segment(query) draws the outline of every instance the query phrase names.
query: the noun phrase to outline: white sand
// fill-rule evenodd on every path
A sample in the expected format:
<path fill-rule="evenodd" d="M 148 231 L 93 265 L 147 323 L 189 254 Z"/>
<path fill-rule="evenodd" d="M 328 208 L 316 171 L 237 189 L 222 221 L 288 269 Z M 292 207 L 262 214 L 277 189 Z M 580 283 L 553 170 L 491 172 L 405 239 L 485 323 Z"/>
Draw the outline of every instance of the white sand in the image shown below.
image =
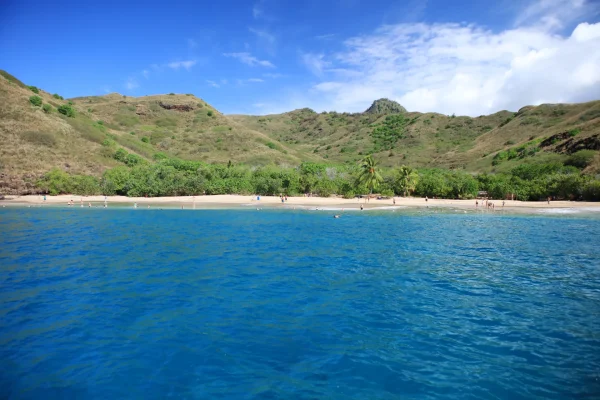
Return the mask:
<path fill-rule="evenodd" d="M 141 206 L 146 204 L 179 206 L 183 205 L 185 209 L 194 208 L 205 208 L 218 206 L 227 207 L 234 206 L 257 207 L 266 206 L 307 207 L 311 208 L 316 207 L 324 209 L 357 208 L 362 204 L 366 208 L 393 208 L 393 199 L 379 200 L 373 198 L 369 200 L 363 199 L 347 199 L 332 197 L 327 198 L 315 197 L 288 197 L 288 201 L 283 204 L 278 196 L 261 196 L 259 201 L 256 196 L 240 195 L 215 195 L 213 196 L 186 196 L 145 198 L 141 197 L 110 196 L 106 197 L 108 205 L 112 203 L 129 204 L 137 203 Z M 71 199 L 77 207 L 83 202 L 85 207 L 90 202 L 94 205 L 103 204 L 106 196 L 86 196 L 72 195 L 46 196 L 46 202 L 40 195 L 28 195 L 8 198 L 0 203 L 18 205 L 44 204 L 66 205 Z M 546 209 L 550 212 L 560 212 L 560 209 L 571 209 L 576 208 L 591 212 L 600 211 L 600 202 L 574 202 L 570 201 L 532 202 L 512 201 L 506 200 L 504 209 L 525 208 L 539 208 Z M 396 197 L 396 207 L 447 207 L 475 209 L 475 200 L 428 199 L 411 197 Z M 502 209 L 502 200 L 492 200 L 496 210 Z M 479 200 L 479 209 L 483 209 L 482 200 Z"/>

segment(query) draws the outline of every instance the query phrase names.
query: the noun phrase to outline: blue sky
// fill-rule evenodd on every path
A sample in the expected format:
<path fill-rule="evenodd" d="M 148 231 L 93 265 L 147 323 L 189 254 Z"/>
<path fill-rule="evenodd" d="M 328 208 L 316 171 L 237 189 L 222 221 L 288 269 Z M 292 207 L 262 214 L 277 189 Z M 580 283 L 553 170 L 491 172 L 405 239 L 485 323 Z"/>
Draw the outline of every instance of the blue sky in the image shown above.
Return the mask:
<path fill-rule="evenodd" d="M 171 92 L 195 94 L 225 113 L 265 114 L 309 106 L 315 110 L 362 111 L 376 98 L 387 97 L 398 101 L 410 110 L 476 115 L 547 102 L 572 102 L 600 99 L 600 4 L 599 0 L 457 1 L 310 0 L 304 1 L 271 0 L 202 2 L 188 1 L 77 1 L 60 5 L 54 2 L 3 0 L 0 9 L 0 66 L 29 84 L 70 97 L 116 92 L 134 96 Z"/>

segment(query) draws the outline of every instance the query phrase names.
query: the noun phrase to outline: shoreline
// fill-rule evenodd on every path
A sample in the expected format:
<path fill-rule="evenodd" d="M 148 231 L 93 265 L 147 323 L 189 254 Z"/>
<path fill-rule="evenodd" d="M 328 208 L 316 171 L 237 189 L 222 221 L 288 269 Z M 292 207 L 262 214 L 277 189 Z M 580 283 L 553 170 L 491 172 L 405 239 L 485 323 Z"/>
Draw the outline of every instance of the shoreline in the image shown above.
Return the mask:
<path fill-rule="evenodd" d="M 347 199 L 331 197 L 327 198 L 315 197 L 288 197 L 288 201 L 282 203 L 278 196 L 261 196 L 257 201 L 257 196 L 241 195 L 205 195 L 201 196 L 145 197 L 106 196 L 107 206 L 114 205 L 121 206 L 138 204 L 139 209 L 149 206 L 164 206 L 169 208 L 202 209 L 249 207 L 264 207 L 288 209 L 292 208 L 309 209 L 319 208 L 336 210 L 341 209 L 360 209 L 361 204 L 365 209 L 389 209 L 438 207 L 443 208 L 454 208 L 487 211 L 479 199 L 479 207 L 475 207 L 475 200 L 431 199 L 412 197 L 396 197 L 395 205 L 392 199 L 379 200 L 375 199 Z M 87 208 L 89 202 L 95 207 L 104 205 L 105 196 L 88 196 L 70 195 L 46 196 L 46 202 L 41 195 L 12 196 L 0 201 L 0 204 L 19 206 L 60 205 L 67 206 L 69 201 L 73 200 L 73 207 L 83 206 Z M 573 209 L 584 208 L 590 211 L 600 211 L 600 202 L 550 201 L 550 205 L 544 201 L 533 202 L 527 201 L 505 200 L 504 208 L 501 200 L 490 200 L 495 206 L 495 211 L 522 209 Z"/>

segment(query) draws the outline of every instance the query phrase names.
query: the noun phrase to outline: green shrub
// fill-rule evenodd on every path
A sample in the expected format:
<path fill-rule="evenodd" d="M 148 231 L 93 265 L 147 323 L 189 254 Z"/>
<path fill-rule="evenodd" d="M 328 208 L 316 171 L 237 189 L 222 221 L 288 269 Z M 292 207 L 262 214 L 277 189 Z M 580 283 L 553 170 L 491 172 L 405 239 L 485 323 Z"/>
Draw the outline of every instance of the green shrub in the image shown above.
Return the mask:
<path fill-rule="evenodd" d="M 150 141 L 151 140 L 147 137 L 145 136 L 141 138 L 141 141 L 145 143 L 149 143 Z"/>
<path fill-rule="evenodd" d="M 131 154 L 131 153 L 126 156 L 125 161 L 126 165 L 130 167 L 140 164 L 144 161 L 141 157 L 135 154 Z"/>
<path fill-rule="evenodd" d="M 153 155 L 153 159 L 156 161 L 159 161 L 168 159 L 168 156 L 165 154 L 161 152 L 159 152 Z"/>
<path fill-rule="evenodd" d="M 121 166 L 111 169 L 105 171 L 102 177 L 101 188 L 103 195 L 127 195 L 127 186 L 130 179 L 130 169 L 124 166 Z"/>
<path fill-rule="evenodd" d="M 107 138 L 102 142 L 102 144 L 103 146 L 108 147 L 112 147 L 116 145 L 116 143 L 113 139 Z"/>
<path fill-rule="evenodd" d="M 28 86 L 29 89 L 33 92 L 37 94 L 39 94 L 39 89 L 37 87 L 33 86 Z"/>
<path fill-rule="evenodd" d="M 176 94 L 173 93 L 169 93 L 168 95 L 172 96 Z"/>
<path fill-rule="evenodd" d="M 56 168 L 54 168 L 43 176 L 36 184 L 38 188 L 45 192 L 49 193 L 52 195 L 67 194 L 72 193 L 74 185 L 70 175 L 63 171 Z"/>
<path fill-rule="evenodd" d="M 129 132 L 130 135 L 135 135 L 137 134 L 133 131 Z"/>
<path fill-rule="evenodd" d="M 69 100 L 68 103 L 68 105 L 72 105 L 70 106 L 74 105 L 73 101 Z"/>
<path fill-rule="evenodd" d="M 212 110 L 208 110 L 207 113 L 208 116 L 211 117 L 213 116 L 213 112 Z"/>
<path fill-rule="evenodd" d="M 61 106 L 57 108 L 57 111 L 62 114 L 68 117 L 73 117 L 75 116 L 75 112 L 73 108 L 69 105 L 61 105 Z"/>
<path fill-rule="evenodd" d="M 582 196 L 584 200 L 591 201 L 600 201 L 600 181 L 596 180 L 590 180 L 584 184 L 582 192 Z"/>
<path fill-rule="evenodd" d="M 116 159 L 118 161 L 125 162 L 129 154 L 125 149 L 121 148 L 120 148 L 114 153 L 113 158 Z"/>
<path fill-rule="evenodd" d="M 29 102 L 33 105 L 38 107 L 42 105 L 42 98 L 38 96 L 34 95 L 29 98 Z"/>
<path fill-rule="evenodd" d="M 97 178 L 92 176 L 76 175 L 71 178 L 72 179 L 73 193 L 80 195 L 96 195 L 101 193 L 101 189 L 100 184 Z"/>
<path fill-rule="evenodd" d="M 271 142 L 267 142 L 266 145 L 268 147 L 272 149 L 276 149 L 277 147 L 275 143 Z"/>
<path fill-rule="evenodd" d="M 581 150 L 571 155 L 565 162 L 565 165 L 573 166 L 578 168 L 583 169 L 589 165 L 597 153 L 596 151 L 590 150 Z"/>
<path fill-rule="evenodd" d="M 64 100 L 62 99 L 65 99 L 61 96 L 55 93 L 54 95 L 53 93 L 53 97 L 56 99 Z"/>
<path fill-rule="evenodd" d="M 43 104 L 42 109 L 45 113 L 50 113 L 52 110 L 52 106 L 49 104 Z"/>
<path fill-rule="evenodd" d="M 579 134 L 582 131 L 578 128 L 574 128 L 576 129 L 573 129 L 569 131 L 568 130 L 568 135 L 569 137 L 573 137 Z"/>

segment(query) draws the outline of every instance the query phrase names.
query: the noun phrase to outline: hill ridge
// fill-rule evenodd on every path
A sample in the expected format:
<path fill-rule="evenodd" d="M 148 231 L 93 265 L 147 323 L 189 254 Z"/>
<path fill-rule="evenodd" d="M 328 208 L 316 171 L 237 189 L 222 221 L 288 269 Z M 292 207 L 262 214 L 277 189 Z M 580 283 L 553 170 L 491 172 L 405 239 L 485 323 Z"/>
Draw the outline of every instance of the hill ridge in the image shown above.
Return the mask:
<path fill-rule="evenodd" d="M 417 167 L 459 168 L 479 172 L 503 172 L 523 162 L 564 161 L 573 149 L 594 151 L 596 155 L 586 170 L 595 174 L 600 164 L 595 145 L 600 139 L 600 101 L 575 104 L 548 104 L 521 107 L 517 112 L 503 111 L 480 117 L 450 116 L 437 113 L 409 112 L 398 103 L 388 99 L 378 99 L 363 113 L 316 112 L 308 108 L 264 116 L 238 115 L 224 115 L 201 98 L 191 94 L 169 94 L 134 97 L 115 93 L 99 96 L 82 96 L 66 100 L 41 89 L 29 87 L 10 74 L 0 72 L 0 139 L 3 145 L 0 151 L 0 173 L 6 177 L 0 180 L 0 186 L 27 187 L 25 175 L 38 175 L 54 167 L 77 173 L 101 174 L 104 169 L 126 164 L 125 158 L 114 158 L 117 150 L 131 154 L 130 163 L 137 156 L 150 162 L 165 156 L 197 161 L 224 163 L 233 162 L 259 166 L 268 164 L 297 165 L 303 161 L 327 163 L 355 163 L 367 154 L 372 154 L 385 166 L 405 164 Z M 58 112 L 58 108 L 72 108 L 75 114 L 69 117 Z M 29 101 L 34 96 L 39 97 L 41 103 L 38 107 Z M 539 143 L 550 138 L 553 145 L 541 147 Z"/>

